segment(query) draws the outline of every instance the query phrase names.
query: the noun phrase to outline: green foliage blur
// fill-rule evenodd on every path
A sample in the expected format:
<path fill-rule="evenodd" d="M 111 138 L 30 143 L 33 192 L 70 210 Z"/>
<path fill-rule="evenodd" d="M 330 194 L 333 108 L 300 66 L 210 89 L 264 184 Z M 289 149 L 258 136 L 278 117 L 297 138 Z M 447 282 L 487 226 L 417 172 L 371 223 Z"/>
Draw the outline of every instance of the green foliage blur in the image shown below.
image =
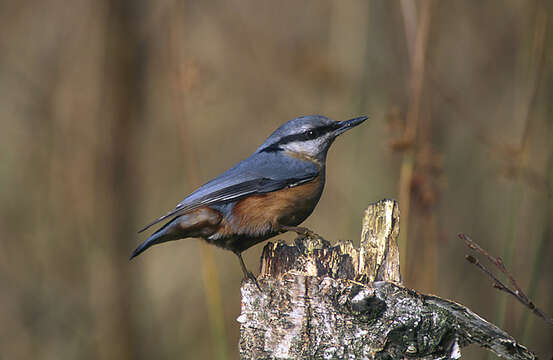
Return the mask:
<path fill-rule="evenodd" d="M 498 325 L 545 359 L 553 355 L 553 330 L 509 296 L 492 288 L 489 280 L 463 258 L 468 251 L 455 234 L 465 232 L 493 255 L 500 256 L 520 285 L 544 312 L 553 316 L 553 116 L 553 4 L 549 1 L 264 1 L 25 0 L 0 2 L 0 325 L 0 359 L 238 359 L 241 269 L 234 255 L 192 239 L 155 246 L 130 263 L 127 257 L 148 234 L 137 234 L 138 228 L 169 210 L 194 189 L 253 152 L 277 126 L 299 115 L 323 114 L 339 121 L 366 114 L 371 119 L 335 141 L 327 162 L 327 184 L 320 203 L 305 225 L 329 239 L 350 239 L 359 244 L 361 215 L 367 204 L 386 197 L 400 200 L 402 239 L 402 272 L 406 286 L 457 301 Z M 244 252 L 249 268 L 256 269 L 263 244 Z M 487 351 L 467 349 L 467 358 L 487 358 Z"/>

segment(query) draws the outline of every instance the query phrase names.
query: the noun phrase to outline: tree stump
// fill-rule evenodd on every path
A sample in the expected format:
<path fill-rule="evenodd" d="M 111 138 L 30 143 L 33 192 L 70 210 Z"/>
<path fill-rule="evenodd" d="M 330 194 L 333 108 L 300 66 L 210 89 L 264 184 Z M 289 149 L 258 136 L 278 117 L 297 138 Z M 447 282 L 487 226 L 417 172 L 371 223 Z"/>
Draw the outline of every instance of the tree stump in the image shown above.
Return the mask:
<path fill-rule="evenodd" d="M 253 282 L 244 281 L 241 288 L 242 302 L 239 319 L 241 334 L 239 346 L 241 359 L 456 359 L 461 357 L 460 348 L 469 344 L 476 343 L 507 359 L 535 359 L 534 355 L 506 333 L 460 304 L 434 296 L 421 294 L 401 286 L 397 240 L 399 233 L 399 208 L 395 200 L 385 200 L 369 205 L 364 215 L 360 248 L 356 249 L 350 241 L 339 242 L 334 246 L 318 236 L 299 236 L 292 246 L 280 241 L 266 244 L 261 259 L 261 272 L 258 278 L 261 292 Z"/>

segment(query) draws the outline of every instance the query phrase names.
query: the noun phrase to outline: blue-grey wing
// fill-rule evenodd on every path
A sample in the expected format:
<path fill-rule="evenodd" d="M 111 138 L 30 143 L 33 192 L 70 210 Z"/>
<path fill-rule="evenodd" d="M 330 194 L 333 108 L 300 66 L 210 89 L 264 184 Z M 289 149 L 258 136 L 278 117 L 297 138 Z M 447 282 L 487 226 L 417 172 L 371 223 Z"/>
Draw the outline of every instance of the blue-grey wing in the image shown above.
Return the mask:
<path fill-rule="evenodd" d="M 271 153 L 257 153 L 239 163 L 216 178 L 205 184 L 187 197 L 171 211 L 141 229 L 140 233 L 153 225 L 170 217 L 182 214 L 204 206 L 233 202 L 250 195 L 266 193 L 289 187 L 296 186 L 312 180 L 319 174 L 319 166 L 311 162 L 292 157 Z"/>

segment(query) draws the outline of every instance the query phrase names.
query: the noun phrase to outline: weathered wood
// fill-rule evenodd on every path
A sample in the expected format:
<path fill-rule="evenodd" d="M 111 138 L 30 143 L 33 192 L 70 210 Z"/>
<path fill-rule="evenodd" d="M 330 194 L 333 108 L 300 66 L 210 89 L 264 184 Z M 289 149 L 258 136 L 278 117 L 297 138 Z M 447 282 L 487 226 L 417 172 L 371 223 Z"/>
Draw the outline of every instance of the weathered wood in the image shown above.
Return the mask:
<path fill-rule="evenodd" d="M 392 200 L 384 200 L 369 206 L 364 216 L 361 246 L 358 250 L 348 241 L 331 246 L 329 242 L 320 238 L 299 237 L 292 246 L 281 242 L 266 244 L 261 261 L 261 273 L 258 279 L 262 292 L 251 281 L 242 284 L 242 309 L 238 321 L 241 325 L 240 356 L 244 359 L 398 359 L 406 358 L 435 359 L 460 358 L 460 347 L 476 342 L 506 359 L 535 359 L 534 355 L 503 331 L 457 303 L 404 288 L 401 284 L 399 269 L 399 253 L 396 242 L 399 232 L 399 213 L 397 203 Z"/>
<path fill-rule="evenodd" d="M 400 264 L 399 250 L 397 242 L 399 235 L 399 207 L 397 202 L 392 200 L 384 200 L 368 206 L 363 218 L 362 230 L 360 246 L 359 267 L 358 273 L 362 276 L 365 274 L 368 282 L 379 281 L 388 281 L 401 283 Z"/>

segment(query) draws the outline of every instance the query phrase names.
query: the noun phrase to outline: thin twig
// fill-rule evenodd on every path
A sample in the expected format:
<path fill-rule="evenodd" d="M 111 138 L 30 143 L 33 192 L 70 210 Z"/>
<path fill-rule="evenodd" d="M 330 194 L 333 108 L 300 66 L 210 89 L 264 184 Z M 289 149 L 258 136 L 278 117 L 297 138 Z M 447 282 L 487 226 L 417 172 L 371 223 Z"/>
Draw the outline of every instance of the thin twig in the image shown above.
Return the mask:
<path fill-rule="evenodd" d="M 512 291 L 511 289 L 507 287 L 489 270 L 483 265 L 477 259 L 471 255 L 466 255 L 465 257 L 467 261 L 473 264 L 478 267 L 481 271 L 487 274 L 494 282 L 493 287 L 497 289 L 508 293 L 515 297 L 524 305 L 527 305 L 517 296 L 516 292 Z"/>
<path fill-rule="evenodd" d="M 553 320 L 547 316 L 538 308 L 535 305 L 520 288 L 511 274 L 507 270 L 501 258 L 492 256 L 485 250 L 471 239 L 468 235 L 459 232 L 458 237 L 462 240 L 464 240 L 467 246 L 472 250 L 484 256 L 502 272 L 506 276 L 514 290 L 508 287 L 474 257 L 471 255 L 465 255 L 466 260 L 478 267 L 478 268 L 492 279 L 494 288 L 507 293 L 513 296 L 522 304 L 529 308 L 533 313 L 541 318 L 550 325 L 553 326 Z"/>

